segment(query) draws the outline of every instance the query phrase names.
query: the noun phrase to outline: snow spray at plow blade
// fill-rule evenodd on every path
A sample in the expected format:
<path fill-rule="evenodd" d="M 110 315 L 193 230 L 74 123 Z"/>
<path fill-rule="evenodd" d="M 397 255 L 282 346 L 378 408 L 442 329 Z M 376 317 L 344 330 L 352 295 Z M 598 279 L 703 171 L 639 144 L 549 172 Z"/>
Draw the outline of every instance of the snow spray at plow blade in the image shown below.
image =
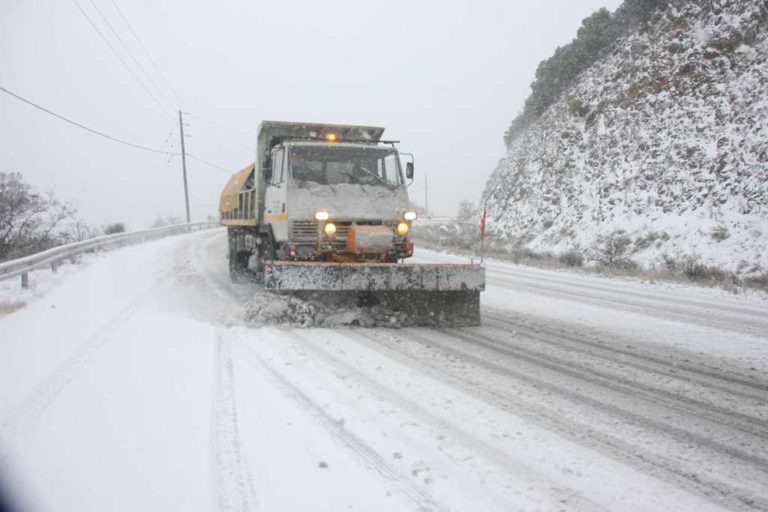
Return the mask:
<path fill-rule="evenodd" d="M 246 310 L 246 321 L 257 326 L 273 324 L 295 327 L 332 327 L 345 326 L 402 328 L 415 326 L 436 327 L 451 327 L 474 326 L 479 325 L 479 292 L 463 291 L 441 292 L 437 293 L 418 290 L 395 292 L 376 292 L 298 291 L 286 293 L 257 292 Z"/>
<path fill-rule="evenodd" d="M 407 264 L 362 264 L 295 262 L 274 262 L 265 268 L 265 289 L 277 292 L 268 303 L 254 302 L 249 310 L 250 320 L 262 323 L 284 323 L 303 326 L 325 326 L 346 325 L 403 327 L 408 326 L 467 326 L 480 324 L 479 296 L 485 285 L 485 269 L 479 265 Z M 284 292 L 291 292 L 292 297 L 285 297 Z"/>

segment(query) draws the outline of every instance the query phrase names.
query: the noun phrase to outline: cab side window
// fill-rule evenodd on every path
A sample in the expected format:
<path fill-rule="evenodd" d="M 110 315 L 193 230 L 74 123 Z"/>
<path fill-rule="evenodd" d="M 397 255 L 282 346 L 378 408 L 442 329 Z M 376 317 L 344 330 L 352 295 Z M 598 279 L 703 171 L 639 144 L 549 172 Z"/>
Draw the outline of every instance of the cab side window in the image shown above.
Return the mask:
<path fill-rule="evenodd" d="M 272 156 L 272 179 L 271 181 L 272 185 L 278 185 L 284 181 L 284 149 L 279 149 L 274 152 Z"/>
<path fill-rule="evenodd" d="M 379 158 L 377 162 L 377 167 L 378 175 L 389 183 L 394 184 L 400 183 L 397 156 L 394 154 L 389 154 L 383 158 Z"/>

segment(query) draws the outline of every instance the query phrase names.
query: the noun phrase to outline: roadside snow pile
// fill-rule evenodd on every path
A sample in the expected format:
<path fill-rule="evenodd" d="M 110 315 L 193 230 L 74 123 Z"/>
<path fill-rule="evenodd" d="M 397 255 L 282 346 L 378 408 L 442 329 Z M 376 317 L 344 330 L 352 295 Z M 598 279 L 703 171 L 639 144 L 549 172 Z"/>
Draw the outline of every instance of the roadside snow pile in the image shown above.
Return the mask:
<path fill-rule="evenodd" d="M 302 294 L 284 295 L 261 291 L 255 294 L 245 313 L 246 321 L 254 326 L 271 325 L 281 325 L 304 328 L 311 327 L 334 327 L 343 326 L 403 328 L 401 327 L 431 325 L 435 326 L 451 324 L 451 320 L 439 314 L 429 315 L 418 313 L 408 306 L 408 300 L 390 300 L 382 299 L 379 303 L 362 294 L 330 292 L 307 292 Z"/>
<path fill-rule="evenodd" d="M 563 254 L 573 249 L 589 256 L 600 239 L 617 232 L 632 242 L 628 252 L 636 262 L 649 266 L 663 264 L 665 260 L 691 258 L 748 276 L 768 270 L 768 110 L 768 3 L 743 0 L 706 1 L 675 0 L 646 26 L 619 41 L 613 51 L 587 69 L 537 121 L 515 137 L 487 185 L 483 199 L 488 208 L 488 230 L 497 237 L 533 250 Z"/>

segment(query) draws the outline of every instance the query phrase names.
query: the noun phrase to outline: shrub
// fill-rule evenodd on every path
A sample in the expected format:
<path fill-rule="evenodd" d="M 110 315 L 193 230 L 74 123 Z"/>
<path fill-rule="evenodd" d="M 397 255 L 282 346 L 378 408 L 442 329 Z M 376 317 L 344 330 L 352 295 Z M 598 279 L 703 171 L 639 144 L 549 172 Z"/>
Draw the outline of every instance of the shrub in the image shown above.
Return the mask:
<path fill-rule="evenodd" d="M 584 258 L 583 254 L 578 251 L 574 249 L 572 249 L 561 254 L 558 259 L 561 263 L 569 267 L 582 267 L 584 263 Z"/>
<path fill-rule="evenodd" d="M 27 304 L 20 300 L 14 300 L 0 299 L 0 316 L 7 315 L 23 307 Z"/>
<path fill-rule="evenodd" d="M 604 266 L 627 266 L 629 262 L 628 255 L 628 250 L 632 243 L 631 240 L 624 230 L 616 230 L 610 233 L 598 236 L 592 248 L 593 258 Z"/>
<path fill-rule="evenodd" d="M 100 229 L 96 226 L 90 225 L 79 219 L 76 219 L 66 225 L 61 235 L 61 241 L 64 243 L 68 243 L 77 242 L 96 237 L 100 235 L 101 233 Z"/>
<path fill-rule="evenodd" d="M 768 291 L 768 269 L 760 267 L 757 268 L 754 276 L 746 278 L 744 284 L 751 287 Z"/>
<path fill-rule="evenodd" d="M 716 241 L 720 242 L 730 237 L 730 233 L 728 229 L 724 226 L 717 226 L 712 230 L 711 234 L 711 238 Z"/>
<path fill-rule="evenodd" d="M 568 107 L 571 114 L 578 117 L 583 117 L 589 113 L 589 109 L 584 105 L 582 101 L 577 98 L 571 98 L 568 102 Z"/>
<path fill-rule="evenodd" d="M 171 225 L 175 225 L 182 224 L 182 219 L 176 216 L 172 215 L 168 215 L 164 216 L 160 216 L 156 217 L 151 226 L 153 228 L 158 228 Z M 218 219 L 214 219 L 214 221 Z"/>
<path fill-rule="evenodd" d="M 682 272 L 685 277 L 692 281 L 701 282 L 724 282 L 728 280 L 728 274 L 724 271 L 716 267 L 706 265 L 702 263 L 696 257 L 689 257 L 684 260 L 682 264 Z"/>
<path fill-rule="evenodd" d="M 125 223 L 113 223 L 106 226 L 105 225 L 104 232 L 105 235 L 115 234 L 125 232 Z"/>
<path fill-rule="evenodd" d="M 669 240 L 669 235 L 665 232 L 660 232 L 650 231 L 641 237 L 637 237 L 634 242 L 636 250 L 641 250 L 649 248 L 655 242 L 658 240 L 666 241 Z"/>

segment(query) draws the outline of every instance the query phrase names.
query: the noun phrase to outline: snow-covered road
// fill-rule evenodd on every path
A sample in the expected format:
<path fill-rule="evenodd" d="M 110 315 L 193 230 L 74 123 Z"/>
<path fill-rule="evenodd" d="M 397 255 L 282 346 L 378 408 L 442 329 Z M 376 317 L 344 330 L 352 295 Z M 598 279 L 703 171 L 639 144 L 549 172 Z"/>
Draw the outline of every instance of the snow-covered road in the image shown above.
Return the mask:
<path fill-rule="evenodd" d="M 29 511 L 216 510 L 228 511 L 371 510 L 768 510 L 768 301 L 711 290 L 663 284 L 646 284 L 490 262 L 483 300 L 484 327 L 455 329 L 291 329 L 247 326 L 244 309 L 256 287 L 228 282 L 225 232 L 217 230 L 181 236 L 115 251 L 91 260 L 28 306 L 0 318 L 0 481 Z M 462 261 L 458 257 L 422 251 L 419 261 Z"/>

